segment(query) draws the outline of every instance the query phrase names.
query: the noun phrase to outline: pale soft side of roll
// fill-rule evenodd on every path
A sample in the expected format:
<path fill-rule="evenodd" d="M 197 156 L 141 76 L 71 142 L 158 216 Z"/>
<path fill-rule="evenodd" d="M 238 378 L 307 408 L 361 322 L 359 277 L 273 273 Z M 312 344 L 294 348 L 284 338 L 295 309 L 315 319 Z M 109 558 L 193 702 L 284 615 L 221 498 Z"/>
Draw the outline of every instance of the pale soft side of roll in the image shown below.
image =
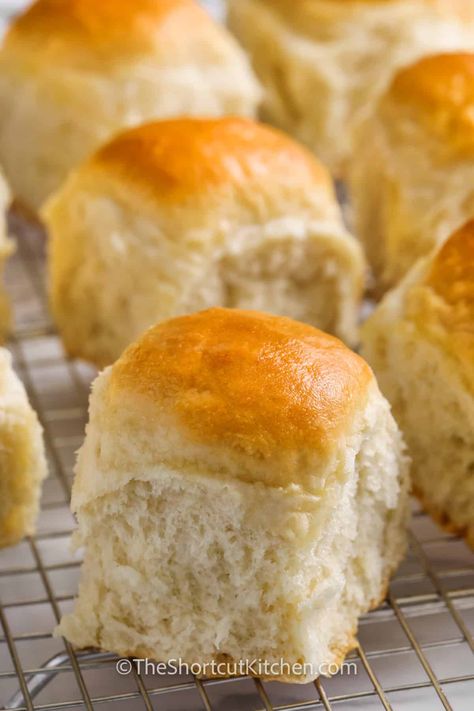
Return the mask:
<path fill-rule="evenodd" d="M 397 283 L 419 257 L 425 256 L 474 214 L 474 53 L 448 53 L 425 58 L 398 73 L 380 103 L 376 113 L 363 129 L 350 180 L 354 214 L 354 228 L 364 245 L 380 291 Z"/>
<path fill-rule="evenodd" d="M 215 305 L 264 310 L 303 320 L 354 343 L 357 337 L 357 314 L 366 271 L 360 245 L 345 229 L 329 175 L 309 151 L 278 131 L 239 117 L 209 120 L 183 119 L 146 125 L 121 134 L 80 167 L 46 206 L 43 214 L 50 236 L 50 289 L 53 314 L 68 352 L 102 366 L 112 362 L 144 329 L 160 320 Z"/>
<path fill-rule="evenodd" d="M 394 414 L 404 432 L 413 462 L 412 472 L 414 488 L 426 508 L 440 523 L 466 537 L 469 544 L 474 548 L 474 231 L 474 222 L 470 222 L 446 241 L 443 246 L 414 266 L 397 288 L 387 294 L 363 330 L 363 353 L 374 369 L 382 390 L 391 403 Z"/>
<path fill-rule="evenodd" d="M 10 354 L 4 348 L 0 348 L 0 547 L 12 545 L 20 541 L 23 537 L 34 533 L 39 507 L 42 481 L 47 474 L 42 428 L 34 411 L 29 403 L 24 387 L 12 368 Z"/>
<path fill-rule="evenodd" d="M 224 27 L 216 23 L 195 0 L 37 0 L 26 12 L 15 19 L 6 36 L 0 54 L 0 158 L 14 194 L 30 208 L 38 209 L 48 195 L 59 187 L 71 169 L 102 143 L 123 128 L 154 119 L 185 115 L 219 116 L 231 114 L 254 115 L 262 93 L 244 53 Z"/>
<path fill-rule="evenodd" d="M 229 26 L 249 52 L 256 71 L 265 88 L 264 117 L 288 131 L 311 147 L 337 177 L 346 177 L 357 142 L 357 131 L 374 109 L 375 103 L 397 69 L 425 55 L 438 51 L 471 48 L 474 44 L 474 4 L 468 0 L 277 0 L 229 0 Z M 371 140 L 363 146 L 371 151 Z"/>
<path fill-rule="evenodd" d="M 8 236 L 7 214 L 11 199 L 10 191 L 8 186 L 2 173 L 0 171 L 0 280 L 2 280 L 6 261 L 14 250 L 14 241 Z M 9 301 L 3 285 L 0 282 L 0 343 L 4 341 L 10 329 L 11 323 L 11 310 Z"/>
<path fill-rule="evenodd" d="M 86 549 L 79 591 L 72 613 L 63 617 L 58 631 L 78 647 L 96 647 L 123 655 L 197 663 L 260 659 L 271 663 L 308 664 L 303 672 L 280 674 L 280 681 L 308 682 L 329 664 L 338 664 L 354 645 L 358 616 L 383 600 L 390 575 L 406 551 L 407 463 L 399 430 L 367 364 L 336 339 L 309 326 L 287 319 L 257 312 L 213 309 L 168 321 L 147 331 L 114 365 L 104 370 L 93 384 L 86 440 L 78 455 L 72 502 L 80 526 L 75 541 Z"/>

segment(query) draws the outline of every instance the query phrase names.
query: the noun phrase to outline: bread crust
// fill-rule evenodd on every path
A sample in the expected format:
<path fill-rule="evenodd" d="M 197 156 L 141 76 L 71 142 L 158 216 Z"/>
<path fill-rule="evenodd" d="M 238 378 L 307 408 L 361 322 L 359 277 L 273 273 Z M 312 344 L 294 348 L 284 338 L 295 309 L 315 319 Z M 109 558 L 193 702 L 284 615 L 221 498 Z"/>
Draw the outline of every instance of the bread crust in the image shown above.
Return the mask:
<path fill-rule="evenodd" d="M 98 3 L 93 0 L 37 0 L 11 24 L 5 39 L 5 47 L 9 50 L 33 52 L 39 45 L 43 50 L 37 56 L 37 62 L 61 61 L 72 64 L 86 65 L 104 60 L 119 61 L 148 53 L 165 55 L 169 50 L 182 54 L 180 49 L 183 26 L 197 36 L 216 25 L 195 0 L 102 0 Z"/>
<path fill-rule="evenodd" d="M 278 130 L 245 118 L 232 117 L 224 119 L 207 119 L 185 118 L 146 124 L 122 133 L 101 148 L 81 169 L 82 173 L 105 172 L 126 186 L 130 185 L 161 204 L 184 204 L 203 195 L 208 199 L 213 191 L 220 190 L 219 199 L 239 194 L 250 204 L 259 201 L 264 209 L 290 192 L 296 198 L 299 189 L 305 197 L 320 188 L 329 202 L 335 199 L 331 178 L 325 167 L 305 148 Z"/>
<path fill-rule="evenodd" d="M 128 395 L 147 409 L 150 419 L 155 411 L 158 417 L 163 407 L 172 412 L 186 432 L 197 442 L 230 448 L 264 460 L 293 453 L 294 462 L 289 472 L 283 467 L 270 467 L 265 474 L 264 483 L 273 486 L 285 486 L 292 482 L 310 490 L 313 484 L 307 480 L 299 481 L 297 461 L 307 449 L 316 449 L 326 455 L 339 447 L 339 440 L 357 413 L 365 407 L 370 386 L 374 385 L 373 374 L 365 362 L 337 339 L 309 326 L 289 319 L 256 312 L 215 308 L 192 315 L 173 319 L 149 329 L 136 344 L 130 346 L 112 368 L 108 392 L 109 407 L 114 408 Z"/>
<path fill-rule="evenodd" d="M 467 158 L 474 156 L 474 53 L 460 52 L 451 52 L 425 57 L 397 73 L 389 89 L 384 101 L 394 109 L 398 106 L 398 111 L 409 112 L 407 119 L 419 122 L 425 130 L 443 144 L 443 154 L 446 159 L 448 146 L 451 156 Z"/>

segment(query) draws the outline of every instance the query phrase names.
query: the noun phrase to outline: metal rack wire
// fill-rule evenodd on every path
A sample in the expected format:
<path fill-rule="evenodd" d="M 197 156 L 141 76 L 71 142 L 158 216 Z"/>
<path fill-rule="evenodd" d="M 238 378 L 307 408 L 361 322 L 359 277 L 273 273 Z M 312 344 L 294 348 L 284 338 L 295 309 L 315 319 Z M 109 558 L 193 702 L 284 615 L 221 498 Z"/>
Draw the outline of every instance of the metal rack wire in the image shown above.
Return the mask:
<path fill-rule="evenodd" d="M 189 676 L 155 676 L 137 673 L 136 668 L 125 678 L 115 670 L 116 659 L 110 654 L 75 652 L 66 642 L 52 637 L 52 630 L 62 613 L 69 609 L 77 586 L 79 559 L 68 552 L 67 543 L 74 524 L 68 505 L 74 454 L 82 439 L 92 370 L 83 364 L 67 360 L 48 317 L 44 284 L 44 238 L 39 230 L 25 229 L 17 218 L 18 249 L 9 266 L 7 276 L 9 290 L 16 307 L 16 328 L 10 345 L 16 368 L 44 425 L 51 474 L 45 485 L 38 534 L 13 548 L 0 550 L 0 709 L 35 709 L 168 710 L 181 711 L 208 710 L 242 711 L 259 709 L 280 711 L 314 709 L 421 711 L 444 709 L 471 711 L 474 705 L 474 556 L 461 541 L 441 531 L 422 512 L 414 510 L 410 553 L 393 580 L 386 603 L 362 619 L 359 634 L 360 646 L 352 656 L 358 674 L 340 675 L 308 685 L 288 685 L 245 678 L 228 680 L 199 680 Z"/>

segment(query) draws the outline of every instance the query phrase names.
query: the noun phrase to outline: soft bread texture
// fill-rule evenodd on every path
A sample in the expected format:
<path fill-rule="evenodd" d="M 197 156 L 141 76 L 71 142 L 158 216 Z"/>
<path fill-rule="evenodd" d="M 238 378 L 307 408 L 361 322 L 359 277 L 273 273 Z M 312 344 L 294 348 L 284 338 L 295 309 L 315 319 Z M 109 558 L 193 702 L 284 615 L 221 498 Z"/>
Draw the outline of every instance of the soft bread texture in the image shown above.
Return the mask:
<path fill-rule="evenodd" d="M 13 193 L 31 208 L 38 209 L 48 195 L 62 183 L 71 169 L 119 130 L 154 119 L 185 115 L 217 116 L 231 114 L 254 115 L 261 93 L 244 53 L 223 27 L 214 22 L 195 0 L 39 0 L 15 20 L 7 33 L 0 55 L 0 156 Z"/>
<path fill-rule="evenodd" d="M 474 7 L 472 1 L 430 0 L 241 0 L 229 0 L 229 25 L 251 55 L 255 69 L 265 88 L 263 109 L 265 118 L 288 131 L 312 148 L 337 177 L 346 177 L 353 153 L 358 144 L 358 132 L 397 69 L 423 56 L 438 51 L 472 48 L 474 37 Z M 361 147 L 372 153 L 370 141 Z"/>
<path fill-rule="evenodd" d="M 112 366 L 103 371 L 94 383 L 85 443 L 79 452 L 72 502 L 80 527 L 75 541 L 86 548 L 79 593 L 73 612 L 63 617 L 58 631 L 78 647 L 97 647 L 117 653 L 164 660 L 180 658 L 187 663 L 260 659 L 313 665 L 301 675 L 282 674 L 279 680 L 304 682 L 316 677 L 321 664 L 340 661 L 355 644 L 357 617 L 383 598 L 390 575 L 405 551 L 405 523 L 407 507 L 407 468 L 400 434 L 367 364 L 335 338 L 289 319 L 248 311 L 213 309 L 165 322 L 149 330 Z"/>
<path fill-rule="evenodd" d="M 2 277 L 6 261 L 14 250 L 14 241 L 8 237 L 7 213 L 11 200 L 9 188 L 2 173 L 0 173 L 0 278 Z M 9 332 L 11 323 L 11 313 L 9 301 L 2 285 L 0 288 L 0 342 L 3 342 Z"/>
<path fill-rule="evenodd" d="M 363 242 L 380 291 L 397 283 L 419 258 L 428 254 L 456 229 L 474 215 L 474 53 L 449 53 L 425 58 L 397 74 L 374 115 L 363 130 L 359 150 L 354 161 L 350 183 L 354 209 L 355 229 Z M 364 148 L 370 135 L 370 151 Z"/>
<path fill-rule="evenodd" d="M 35 413 L 29 404 L 24 387 L 12 369 L 10 353 L 0 347 L 0 547 L 16 544 L 25 536 L 34 533 L 41 491 L 41 483 L 47 474 L 47 470 L 41 426 Z"/>
<path fill-rule="evenodd" d="M 474 226 L 472 220 L 452 236 L 433 254 L 420 260 L 395 290 L 388 293 L 363 329 L 363 353 L 375 370 L 382 390 L 392 404 L 394 414 L 405 435 L 413 461 L 412 469 L 414 488 L 426 508 L 438 521 L 464 536 L 474 548 Z"/>
<path fill-rule="evenodd" d="M 259 309 L 294 317 L 330 331 L 353 343 L 357 337 L 357 311 L 363 287 L 365 266 L 359 243 L 346 232 L 328 173 L 309 152 L 278 131 L 241 118 L 183 119 L 151 124 L 127 131 L 103 147 L 74 174 L 44 208 L 43 215 L 50 234 L 50 280 L 52 311 L 68 352 L 102 366 L 113 362 L 130 342 L 156 321 L 214 305 Z"/>

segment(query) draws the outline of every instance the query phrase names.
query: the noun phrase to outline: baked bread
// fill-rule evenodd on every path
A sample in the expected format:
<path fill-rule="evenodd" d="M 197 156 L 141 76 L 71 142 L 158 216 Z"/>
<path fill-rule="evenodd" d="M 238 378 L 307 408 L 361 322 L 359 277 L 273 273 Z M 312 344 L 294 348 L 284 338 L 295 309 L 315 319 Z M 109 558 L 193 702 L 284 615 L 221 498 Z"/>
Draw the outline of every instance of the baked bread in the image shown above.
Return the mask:
<path fill-rule="evenodd" d="M 0 279 L 3 275 L 3 272 L 6 261 L 14 249 L 14 243 L 8 236 L 7 213 L 10 203 L 10 191 L 1 171 L 0 173 Z M 4 341 L 10 329 L 11 315 L 9 302 L 3 287 L 0 287 L 0 342 Z"/>
<path fill-rule="evenodd" d="M 437 520 L 464 536 L 474 548 L 474 479 L 472 473 L 474 457 L 474 222 L 471 221 L 453 235 L 433 254 L 420 260 L 395 290 L 388 293 L 363 329 L 363 353 L 374 368 L 382 390 L 391 403 L 394 414 L 405 435 L 413 462 L 412 473 L 415 490 L 426 508 Z"/>
<path fill-rule="evenodd" d="M 365 127 L 355 159 L 350 183 L 355 215 L 355 228 L 364 244 L 380 290 L 396 284 L 419 257 L 425 256 L 474 214 L 474 54 L 451 53 L 428 57 L 399 72 L 381 101 L 374 117 Z"/>
<path fill-rule="evenodd" d="M 312 148 L 337 177 L 345 177 L 357 139 L 358 128 L 371 113 L 378 97 L 386 87 L 395 70 L 427 54 L 447 50 L 470 49 L 474 40 L 474 2 L 465 0 L 229 0 L 231 28 L 251 55 L 255 69 L 265 88 L 264 117 L 288 131 Z"/>
<path fill-rule="evenodd" d="M 39 0 L 15 20 L 7 33 L 0 55 L 0 158 L 14 194 L 31 208 L 38 209 L 46 196 L 59 187 L 71 169 L 102 143 L 123 128 L 154 119 L 188 114 L 214 116 L 237 114 L 253 116 L 260 98 L 260 89 L 243 52 L 224 27 L 214 22 L 195 0 Z"/>
<path fill-rule="evenodd" d="M 10 354 L 4 348 L 0 348 L 0 547 L 15 544 L 25 536 L 33 533 L 38 512 L 42 481 L 47 473 L 41 426 L 38 421 L 36 414 L 30 406 L 24 387 L 12 369 Z"/>
<path fill-rule="evenodd" d="M 52 311 L 68 352 L 102 366 L 114 361 L 143 330 L 160 320 L 215 305 L 258 309 L 287 315 L 336 333 L 351 343 L 356 337 L 357 310 L 363 286 L 364 266 L 360 245 L 345 230 L 328 173 L 309 152 L 281 133 L 247 119 L 227 118 L 219 119 L 182 119 L 141 126 L 118 136 L 78 169 L 46 206 L 43 215 L 50 234 L 50 275 Z"/>
<path fill-rule="evenodd" d="M 354 645 L 358 616 L 382 601 L 390 575 L 404 553 L 407 500 L 407 471 L 400 434 L 368 365 L 335 338 L 290 319 L 249 311 L 214 309 L 170 320 L 147 331 L 115 364 L 102 372 L 93 385 L 86 439 L 78 457 L 72 502 L 80 527 L 75 541 L 86 548 L 79 593 L 73 612 L 63 617 L 58 631 L 78 647 L 96 647 L 123 655 L 198 663 L 226 662 L 231 666 L 207 671 L 224 675 L 235 661 L 257 659 L 307 664 L 307 668 L 294 674 L 287 667 L 276 677 L 283 681 L 306 682 L 316 677 L 325 664 L 339 663 Z"/>

